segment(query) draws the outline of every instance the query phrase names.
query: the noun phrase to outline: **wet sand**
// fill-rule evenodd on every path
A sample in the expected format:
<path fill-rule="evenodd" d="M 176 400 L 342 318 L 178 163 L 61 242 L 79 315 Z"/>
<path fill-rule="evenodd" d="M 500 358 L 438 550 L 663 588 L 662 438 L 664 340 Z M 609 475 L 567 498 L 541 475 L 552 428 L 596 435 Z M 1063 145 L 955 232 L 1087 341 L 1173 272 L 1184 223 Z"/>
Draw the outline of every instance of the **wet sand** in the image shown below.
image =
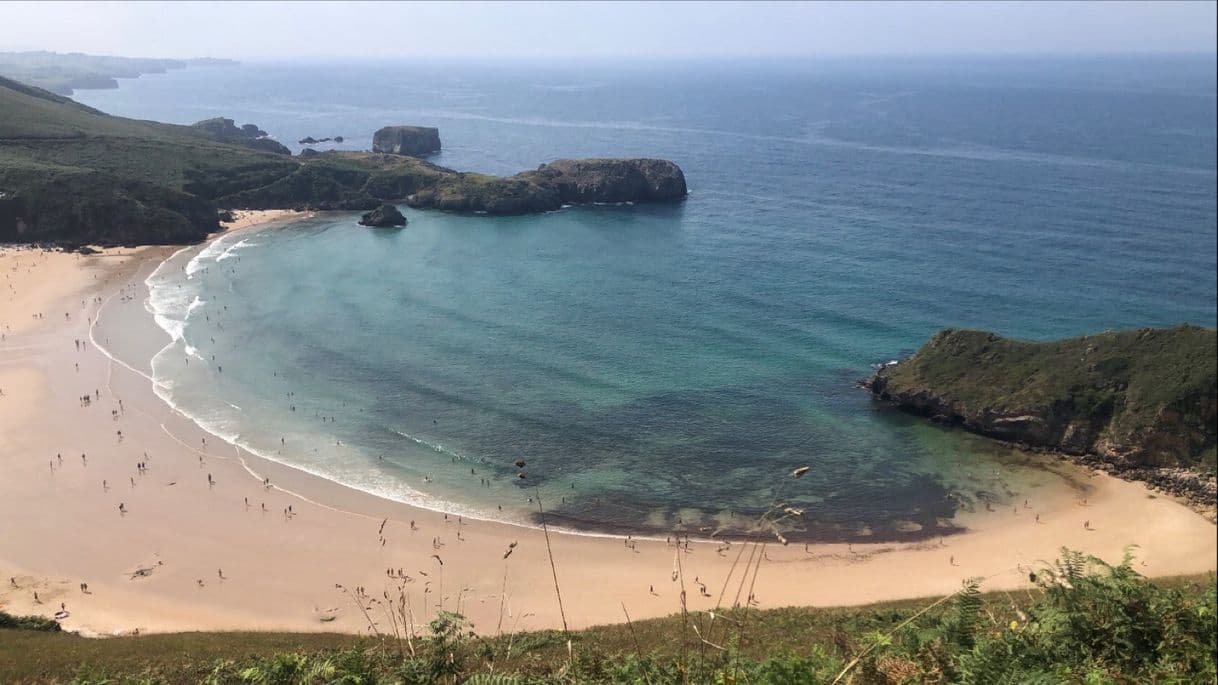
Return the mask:
<path fill-rule="evenodd" d="M 697 540 L 678 547 L 665 540 L 549 533 L 564 609 L 560 611 L 543 531 L 500 523 L 465 520 L 373 497 L 247 453 L 205 432 L 161 401 L 151 389 L 149 359 L 169 341 L 144 308 L 145 278 L 174 248 L 113 249 L 91 256 L 4 248 L 0 256 L 0 550 L 0 610 L 49 616 L 66 606 L 65 628 L 96 635 L 218 629 L 369 632 L 362 605 L 384 631 L 389 621 L 376 603 L 351 596 L 359 586 L 373 599 L 406 591 L 415 623 L 423 626 L 440 607 L 466 614 L 480 633 L 562 626 L 578 627 L 624 620 L 622 603 L 634 620 L 678 612 L 682 580 L 693 611 L 747 602 L 750 585 L 760 608 L 794 605 L 836 606 L 954 592 L 966 577 L 984 576 L 986 589 L 1023 587 L 1028 567 L 1053 559 L 1063 545 L 1117 561 L 1126 545 L 1139 544 L 1135 566 L 1148 576 L 1213 571 L 1218 550 L 1214 526 L 1179 502 L 1132 483 L 1065 465 L 1055 467 L 1080 488 L 1072 495 L 959 517 L 968 533 L 915 543 L 782 545 L 772 537 L 765 546 Z M 241 216 L 241 229 L 255 229 L 272 214 Z M 749 556 L 760 561 L 756 576 L 743 574 Z"/>

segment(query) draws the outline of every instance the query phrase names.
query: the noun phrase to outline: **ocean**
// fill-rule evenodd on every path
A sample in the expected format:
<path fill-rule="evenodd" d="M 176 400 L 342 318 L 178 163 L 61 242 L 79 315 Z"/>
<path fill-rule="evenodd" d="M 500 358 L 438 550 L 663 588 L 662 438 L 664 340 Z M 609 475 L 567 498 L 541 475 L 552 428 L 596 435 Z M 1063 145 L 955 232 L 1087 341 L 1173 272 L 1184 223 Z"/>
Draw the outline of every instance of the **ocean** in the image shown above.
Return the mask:
<path fill-rule="evenodd" d="M 149 308 L 175 339 L 152 361 L 161 396 L 213 432 L 265 456 L 369 492 L 465 516 L 530 522 L 543 504 L 550 522 L 594 532 L 741 531 L 779 503 L 805 511 L 795 540 L 911 539 L 959 530 L 959 512 L 1000 506 L 1067 487 L 1060 477 L 989 441 L 926 424 L 874 403 L 856 384 L 878 364 L 908 355 L 941 327 L 968 327 L 1037 340 L 1143 326 L 1214 325 L 1218 306 L 1215 69 L 1212 58 L 1107 58 L 527 64 L 260 63 L 183 70 L 122 81 L 118 90 L 77 92 L 76 99 L 113 114 L 185 124 L 218 115 L 261 126 L 296 151 L 299 138 L 344 136 L 340 149 L 368 149 L 375 129 L 392 123 L 437 126 L 445 149 L 431 161 L 458 169 L 507 175 L 560 157 L 661 157 L 684 168 L 691 195 L 680 205 L 575 207 L 536 216 L 486 217 L 402 208 L 411 225 L 393 232 L 359 227 L 357 213 L 333 213 L 183 251 L 149 278 Z"/>

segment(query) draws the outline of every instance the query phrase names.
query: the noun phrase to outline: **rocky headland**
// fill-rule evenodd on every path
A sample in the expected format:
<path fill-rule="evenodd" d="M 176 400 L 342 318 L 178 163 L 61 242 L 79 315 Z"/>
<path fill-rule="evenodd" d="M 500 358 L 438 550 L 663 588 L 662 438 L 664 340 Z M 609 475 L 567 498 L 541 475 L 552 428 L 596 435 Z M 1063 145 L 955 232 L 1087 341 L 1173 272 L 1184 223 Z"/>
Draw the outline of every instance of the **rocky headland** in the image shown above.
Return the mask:
<path fill-rule="evenodd" d="M 218 211 L 240 209 L 375 210 L 385 203 L 400 202 L 412 207 L 501 215 L 550 211 L 572 204 L 678 202 L 687 196 L 684 172 L 673 162 L 655 159 L 605 159 L 559 160 L 508 177 L 449 170 L 419 157 L 441 147 L 435 128 L 398 126 L 378 130 L 374 147 L 388 152 L 318 151 L 306 147 L 297 157 L 258 126 L 217 117 L 186 127 L 112 116 L 41 89 L 0 77 L 0 223 L 0 242 L 59 244 L 63 246 L 195 243 L 218 229 Z"/>
<path fill-rule="evenodd" d="M 672 162 L 655 159 L 564 159 L 541 165 L 538 169 L 506 177 L 498 177 L 449 171 L 437 181 L 407 196 L 404 201 L 411 207 L 481 212 L 489 214 L 517 214 L 550 211 L 572 204 L 670 202 L 683 200 L 688 192 L 682 170 Z"/>
<path fill-rule="evenodd" d="M 62 95 L 71 95 L 75 89 L 113 89 L 119 87 L 117 78 L 135 78 L 145 74 L 154 74 L 195 66 L 229 66 L 239 64 L 233 60 L 208 58 L 186 59 L 135 58 L 87 55 L 79 53 L 58 53 L 46 51 L 27 51 L 23 52 L 0 52 L 0 74 Z"/>
<path fill-rule="evenodd" d="M 988 332 L 950 329 L 937 333 L 909 359 L 883 367 L 864 383 L 874 397 L 913 414 L 1033 450 L 1048 451 L 1185 498 L 1213 519 L 1215 506 L 1215 458 L 1218 429 L 1218 342 L 1215 329 L 1184 325 L 1172 328 L 1111 332 L 1050 342 L 1029 342 L 1007 339 Z"/>
<path fill-rule="evenodd" d="M 290 149 L 275 140 L 265 131 L 261 129 L 256 125 L 248 123 L 238 127 L 232 119 L 218 117 L 197 122 L 191 126 L 202 131 L 215 141 L 239 145 L 250 148 L 285 155 L 291 155 Z"/>

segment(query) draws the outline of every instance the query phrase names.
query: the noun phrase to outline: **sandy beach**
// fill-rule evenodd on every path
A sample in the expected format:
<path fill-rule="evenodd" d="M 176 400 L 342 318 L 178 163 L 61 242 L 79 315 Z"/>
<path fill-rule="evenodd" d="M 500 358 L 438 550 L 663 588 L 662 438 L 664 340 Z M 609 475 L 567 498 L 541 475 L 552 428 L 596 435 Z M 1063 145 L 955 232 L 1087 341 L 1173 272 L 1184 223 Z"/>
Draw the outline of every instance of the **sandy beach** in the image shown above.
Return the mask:
<path fill-rule="evenodd" d="M 1029 567 L 1053 559 L 1064 545 L 1116 562 L 1127 545 L 1137 544 L 1137 569 L 1150 577 L 1214 570 L 1218 548 L 1214 526 L 1182 504 L 1135 484 L 1058 463 L 1055 468 L 1078 483 L 1077 495 L 964 517 L 968 533 L 915 544 L 783 545 L 772 539 L 765 547 L 700 540 L 681 547 L 667 542 L 551 532 L 552 568 L 543 531 L 493 522 L 470 521 L 366 495 L 247 453 L 206 432 L 162 402 L 152 391 L 149 360 L 168 340 L 144 309 L 146 276 L 178 248 L 109 249 L 91 256 L 20 248 L 0 248 L 0 392 L 0 609 L 17 614 L 66 615 L 63 626 L 90 635 L 219 629 L 369 632 L 370 618 L 386 631 L 389 621 L 377 604 L 352 597 L 355 587 L 378 599 L 405 589 L 416 624 L 423 625 L 441 608 L 464 613 L 480 633 L 618 622 L 661 615 L 678 612 L 683 584 L 691 610 L 746 602 L 751 586 L 756 606 L 835 606 L 954 592 L 966 577 L 983 577 L 985 590 L 1024 587 Z M 292 217 L 281 213 L 243 213 L 229 230 L 257 230 L 266 222 Z M 761 556 L 756 577 L 743 575 L 749 556 Z"/>

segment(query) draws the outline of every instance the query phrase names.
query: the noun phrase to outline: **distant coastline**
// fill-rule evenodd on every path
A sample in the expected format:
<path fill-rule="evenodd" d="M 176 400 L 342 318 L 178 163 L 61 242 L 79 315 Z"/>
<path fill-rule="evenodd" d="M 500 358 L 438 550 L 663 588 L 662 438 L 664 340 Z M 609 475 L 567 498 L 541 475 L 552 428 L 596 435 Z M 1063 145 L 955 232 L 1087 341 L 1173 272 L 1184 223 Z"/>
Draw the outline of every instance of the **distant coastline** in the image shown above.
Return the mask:
<path fill-rule="evenodd" d="M 92 89 L 113 89 L 119 86 L 117 78 L 136 78 L 145 74 L 154 74 L 187 67 L 234 66 L 239 64 L 236 60 L 212 58 L 174 59 L 152 58 L 135 58 L 87 55 L 79 53 L 58 53 L 46 51 L 0 52 L 0 75 L 39 87 L 60 95 L 71 96 L 75 90 Z"/>

